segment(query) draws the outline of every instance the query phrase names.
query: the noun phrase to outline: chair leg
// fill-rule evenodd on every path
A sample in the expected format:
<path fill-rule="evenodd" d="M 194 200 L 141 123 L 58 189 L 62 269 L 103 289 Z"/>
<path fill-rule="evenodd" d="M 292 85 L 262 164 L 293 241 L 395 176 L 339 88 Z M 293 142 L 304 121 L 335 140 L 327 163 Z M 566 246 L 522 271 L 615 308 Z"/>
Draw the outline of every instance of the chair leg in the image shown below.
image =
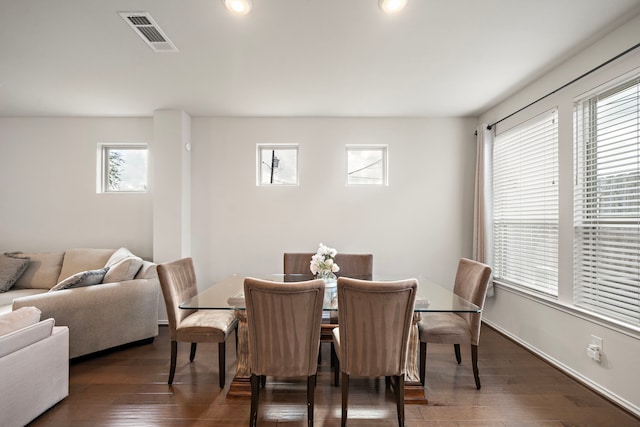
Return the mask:
<path fill-rule="evenodd" d="M 257 425 L 258 410 L 259 394 L 260 387 L 259 386 L 259 375 L 252 374 L 250 378 L 251 390 L 251 410 L 250 414 L 249 427 L 256 427 Z"/>
<path fill-rule="evenodd" d="M 394 376 L 395 383 L 397 411 L 399 427 L 404 427 L 405 418 L 404 407 L 404 374 L 398 376 Z"/>
<path fill-rule="evenodd" d="M 454 350 L 456 359 L 458 364 L 461 364 L 461 357 L 460 348 L 460 344 L 454 344 Z"/>
<path fill-rule="evenodd" d="M 173 382 L 176 367 L 177 349 L 177 341 L 171 341 L 171 351 L 170 370 L 168 382 L 170 386 Z"/>
<path fill-rule="evenodd" d="M 190 362 L 194 362 L 193 361 L 195 358 L 197 346 L 197 343 L 191 343 L 190 354 Z"/>
<path fill-rule="evenodd" d="M 345 373 L 342 373 L 342 408 L 341 423 L 341 427 L 346 427 L 347 415 L 348 404 L 349 382 L 349 375 Z"/>
<path fill-rule="evenodd" d="M 423 387 L 425 385 L 426 373 L 426 361 L 427 347 L 427 343 L 421 341 L 420 344 L 420 352 L 419 371 L 420 381 Z"/>
<path fill-rule="evenodd" d="M 334 386 L 337 387 L 340 385 L 340 363 L 336 353 L 335 352 L 335 348 L 332 354 L 332 358 L 334 359 L 334 366 L 333 368 L 334 372 Z"/>
<path fill-rule="evenodd" d="M 266 375 L 260 375 L 260 384 L 261 388 L 264 388 L 266 385 Z"/>
<path fill-rule="evenodd" d="M 226 363 L 225 365 L 226 355 L 226 344 L 224 341 L 218 344 L 219 358 L 219 382 L 220 388 L 224 388 L 225 383 Z"/>
<path fill-rule="evenodd" d="M 314 417 L 314 400 L 317 375 L 312 375 L 307 377 L 307 396 L 308 418 L 308 427 L 313 427 Z"/>
<path fill-rule="evenodd" d="M 332 368 L 335 367 L 335 347 L 333 342 L 330 343 L 331 353 L 331 366 Z"/>
<path fill-rule="evenodd" d="M 476 345 L 471 345 L 472 362 L 473 370 L 476 386 L 476 387 L 479 391 L 481 387 L 479 376 L 478 365 L 477 366 L 478 356 L 478 346 Z"/>

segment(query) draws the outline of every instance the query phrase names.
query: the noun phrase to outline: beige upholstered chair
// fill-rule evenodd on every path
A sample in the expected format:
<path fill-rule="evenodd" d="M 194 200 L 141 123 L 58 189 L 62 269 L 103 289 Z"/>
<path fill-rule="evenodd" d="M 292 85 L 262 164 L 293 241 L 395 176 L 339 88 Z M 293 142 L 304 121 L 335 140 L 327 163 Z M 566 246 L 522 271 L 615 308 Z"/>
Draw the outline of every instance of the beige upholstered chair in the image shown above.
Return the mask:
<path fill-rule="evenodd" d="M 461 364 L 460 344 L 470 344 L 474 377 L 477 389 L 481 388 L 478 370 L 477 362 L 481 323 L 481 313 L 422 313 L 422 318 L 419 323 L 420 349 L 420 382 L 425 385 L 427 343 L 453 344 L 457 362 Z M 478 306 L 482 309 L 484 305 L 486 295 L 492 272 L 490 266 L 471 260 L 462 258 L 459 262 L 454 285 L 454 293 Z"/>
<path fill-rule="evenodd" d="M 237 321 L 232 310 L 206 310 L 184 309 L 179 308 L 180 304 L 187 301 L 197 294 L 198 290 L 193 262 L 191 258 L 185 258 L 180 260 L 157 265 L 157 271 L 165 302 L 169 326 L 169 334 L 171 342 L 171 363 L 168 384 L 172 384 L 175 372 L 177 352 L 177 342 L 191 342 L 190 362 L 194 360 L 197 347 L 197 343 L 218 343 L 219 356 L 219 384 L 222 389 L 225 383 L 225 366 L 226 340 L 232 331 L 237 329 Z"/>
<path fill-rule="evenodd" d="M 336 277 L 347 277 L 368 280 L 372 280 L 373 268 L 373 254 L 348 254 L 338 253 L 335 258 L 335 261 L 341 269 L 336 273 Z M 284 253 L 284 274 L 311 274 L 310 269 L 310 262 L 314 253 Z M 328 317 L 323 320 L 320 339 L 321 343 L 330 343 L 331 349 L 332 366 L 335 366 L 335 354 L 332 331 L 337 325 L 337 317 L 332 312 Z M 335 385 L 338 386 L 338 372 L 336 369 L 335 374 Z"/>
<path fill-rule="evenodd" d="M 301 282 L 280 283 L 250 278 L 244 280 L 244 290 L 248 331 L 248 339 L 251 369 L 251 405 L 250 426 L 256 426 L 257 422 L 260 384 L 261 379 L 266 376 L 287 377 L 307 377 L 307 385 L 308 426 L 313 426 L 314 396 L 316 380 L 321 317 L 325 283 L 321 280 L 313 280 Z"/>
<path fill-rule="evenodd" d="M 373 254 L 348 254 L 338 253 L 335 258 L 335 261 L 341 269 L 336 274 L 337 277 L 348 277 L 368 280 L 372 280 L 373 266 Z M 284 253 L 284 274 L 311 274 L 310 269 L 310 262 L 314 253 Z"/>
<path fill-rule="evenodd" d="M 404 425 L 404 380 L 409 338 L 418 283 L 415 279 L 390 282 L 376 282 L 345 278 L 338 278 L 338 301 L 339 327 L 333 330 L 335 349 L 339 363 L 339 369 L 342 375 L 342 426 L 346 426 L 350 376 L 361 377 L 392 377 L 396 398 L 399 427 Z"/>

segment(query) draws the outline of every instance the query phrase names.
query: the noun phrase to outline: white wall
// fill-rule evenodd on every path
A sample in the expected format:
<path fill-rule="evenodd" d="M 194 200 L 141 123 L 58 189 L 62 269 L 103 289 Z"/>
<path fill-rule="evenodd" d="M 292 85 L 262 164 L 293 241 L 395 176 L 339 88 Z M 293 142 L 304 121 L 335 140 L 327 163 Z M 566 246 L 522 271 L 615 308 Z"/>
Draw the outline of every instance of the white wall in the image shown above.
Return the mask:
<path fill-rule="evenodd" d="M 351 119 L 329 118 L 192 118 L 192 253 L 196 263 L 201 287 L 207 287 L 216 280 L 233 273 L 282 272 L 282 254 L 286 251 L 315 251 L 320 241 L 342 252 L 370 252 L 374 254 L 374 272 L 378 274 L 422 275 L 446 284 L 452 283 L 458 257 L 471 255 L 475 150 L 475 119 Z M 256 186 L 256 143 L 299 143 L 299 187 L 264 188 Z M 346 187 L 346 144 L 389 144 L 389 187 Z"/>
<path fill-rule="evenodd" d="M 152 258 L 152 200 L 149 194 L 96 194 L 97 144 L 109 142 L 152 142 L 153 135 L 152 118 L 0 118 L 0 251 L 51 251 L 79 247 L 118 248 L 123 245 L 146 259 Z"/>
<path fill-rule="evenodd" d="M 572 217 L 573 132 L 572 127 L 573 99 L 625 73 L 640 73 L 640 50 L 633 53 L 607 66 L 528 109 L 525 113 L 529 115 L 554 107 L 558 108 L 559 115 L 560 211 L 559 272 L 559 298 L 555 301 L 548 301 L 498 286 L 494 298 L 488 299 L 483 318 L 489 323 L 582 381 L 588 384 L 640 416 L 640 369 L 636 366 L 640 349 L 640 331 L 616 327 L 613 323 L 582 315 L 572 305 L 573 238 Z M 519 93 L 482 116 L 481 123 L 492 123 L 548 93 L 610 59 L 634 45 L 640 40 L 640 17 L 636 17 L 598 42 Z M 600 364 L 588 358 L 585 351 L 592 334 L 603 338 L 604 361 Z M 524 119 L 522 113 L 499 125 L 506 128 Z"/>
<path fill-rule="evenodd" d="M 191 240 L 191 252 L 196 264 L 201 289 L 230 274 L 281 272 L 283 251 L 315 251 L 320 241 L 344 252 L 373 252 L 375 271 L 379 275 L 421 275 L 449 286 L 452 282 L 458 257 L 471 255 L 476 119 L 436 118 L 432 119 L 246 118 L 200 118 L 191 119 L 191 233 L 174 241 Z M 163 113 L 153 118 L 42 118 L 0 119 L 0 251 L 50 251 L 78 247 L 126 247 L 148 259 L 156 259 L 153 240 L 163 237 L 162 227 L 153 228 L 154 206 L 163 207 L 151 198 L 163 195 L 151 182 L 151 194 L 96 194 L 96 149 L 99 142 L 149 142 L 151 161 L 167 161 L 154 145 L 154 129 L 163 129 Z M 256 143 L 293 142 L 299 143 L 300 186 L 285 188 L 256 187 Z M 389 187 L 345 187 L 346 144 L 389 144 Z M 176 171 L 182 167 L 182 155 L 173 155 Z M 167 234 L 190 230 L 179 224 Z M 160 306 L 160 321 L 166 320 Z"/>
<path fill-rule="evenodd" d="M 153 220 L 154 227 L 153 242 L 154 261 L 160 263 L 191 256 L 191 154 L 189 150 L 191 125 L 190 117 L 182 111 L 159 110 L 154 113 L 154 134 L 152 168 Z"/>

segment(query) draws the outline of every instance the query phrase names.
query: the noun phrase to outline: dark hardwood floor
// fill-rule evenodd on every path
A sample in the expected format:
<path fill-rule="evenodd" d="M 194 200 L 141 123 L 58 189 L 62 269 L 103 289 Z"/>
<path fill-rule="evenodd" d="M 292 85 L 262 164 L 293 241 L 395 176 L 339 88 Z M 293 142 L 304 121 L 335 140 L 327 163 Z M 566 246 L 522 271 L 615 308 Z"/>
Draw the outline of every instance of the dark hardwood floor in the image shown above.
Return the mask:
<path fill-rule="evenodd" d="M 160 334 L 153 343 L 124 349 L 73 362 L 70 371 L 70 393 L 68 397 L 32 422 L 29 427 L 128 426 L 196 427 L 201 426 L 247 426 L 249 416 L 249 399 L 226 399 L 225 394 L 235 369 L 234 338 L 230 338 L 227 345 L 227 386 L 223 392 L 218 388 L 217 345 L 200 345 L 194 363 L 188 361 L 189 345 L 179 345 L 178 363 L 173 387 L 167 385 L 170 349 L 166 327 L 160 327 Z M 640 420 L 602 398 L 491 329 L 483 325 L 479 355 L 479 364 L 482 390 L 476 390 L 470 364 L 469 348 L 462 348 L 463 363 L 456 365 L 452 346 L 430 345 L 428 351 L 426 392 L 430 403 L 426 405 L 406 405 L 406 426 L 610 426 L 615 427 L 640 426 Z M 260 398 L 259 426 L 306 426 L 306 380 L 279 383 L 269 378 Z M 352 380 L 348 426 L 398 426 L 392 393 L 384 388 L 384 380 Z M 319 370 L 315 414 L 316 426 L 340 426 L 341 390 L 332 386 L 327 345 L 322 347 L 323 359 Z"/>

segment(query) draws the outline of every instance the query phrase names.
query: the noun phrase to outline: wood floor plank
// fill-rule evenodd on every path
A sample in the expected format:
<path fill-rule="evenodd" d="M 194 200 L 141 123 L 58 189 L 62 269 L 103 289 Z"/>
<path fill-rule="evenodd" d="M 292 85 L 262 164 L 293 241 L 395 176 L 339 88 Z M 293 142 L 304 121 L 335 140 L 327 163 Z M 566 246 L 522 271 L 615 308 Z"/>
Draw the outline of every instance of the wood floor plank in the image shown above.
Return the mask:
<path fill-rule="evenodd" d="M 406 427 L 485 427 L 587 427 L 639 427 L 640 420 L 578 383 L 488 327 L 483 326 L 479 365 L 482 389 L 476 391 L 470 360 L 470 351 L 462 347 L 462 365 L 456 364 L 452 346 L 432 345 L 428 347 L 426 392 L 429 405 L 405 405 Z M 161 327 L 159 336 L 150 344 L 121 349 L 72 362 L 70 368 L 70 395 L 31 423 L 29 427 L 190 427 L 213 426 L 228 427 L 247 426 L 249 418 L 249 399 L 226 399 L 226 390 L 218 388 L 217 345 L 199 345 L 195 363 L 189 363 L 189 346 L 185 344 L 178 347 L 178 362 L 173 386 L 167 386 L 170 348 L 167 327 Z M 259 425 L 263 427 L 306 426 L 306 381 L 269 378 L 260 398 Z M 384 387 L 384 380 L 352 379 L 350 389 L 348 426 L 397 427 L 396 410 L 392 393 Z M 316 426 L 336 427 L 340 426 L 341 406 L 341 388 L 333 386 L 327 346 L 323 346 L 322 364 L 319 369 L 315 401 Z M 227 383 L 232 378 L 235 367 L 235 347 L 232 339 L 227 346 Z"/>

